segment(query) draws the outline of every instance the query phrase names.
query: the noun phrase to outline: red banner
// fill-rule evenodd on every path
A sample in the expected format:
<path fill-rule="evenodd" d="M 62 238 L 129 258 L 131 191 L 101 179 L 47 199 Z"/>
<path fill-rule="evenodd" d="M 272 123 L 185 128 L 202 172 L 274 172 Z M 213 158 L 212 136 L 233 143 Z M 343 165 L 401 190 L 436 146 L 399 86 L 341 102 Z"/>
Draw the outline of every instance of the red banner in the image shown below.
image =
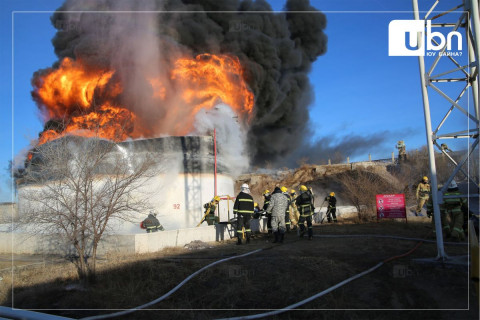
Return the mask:
<path fill-rule="evenodd" d="M 377 219 L 384 218 L 406 218 L 405 194 L 382 194 L 380 195 L 376 195 Z"/>

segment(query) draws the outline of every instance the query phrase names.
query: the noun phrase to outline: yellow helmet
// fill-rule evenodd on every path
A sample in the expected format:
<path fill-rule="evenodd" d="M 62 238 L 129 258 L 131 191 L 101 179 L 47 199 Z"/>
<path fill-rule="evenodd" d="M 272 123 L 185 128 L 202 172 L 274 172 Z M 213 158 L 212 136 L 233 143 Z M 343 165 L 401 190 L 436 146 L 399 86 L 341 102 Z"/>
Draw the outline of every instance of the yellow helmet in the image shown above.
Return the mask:
<path fill-rule="evenodd" d="M 282 186 L 281 189 L 282 192 L 287 192 L 288 190 L 289 189 L 284 186 Z"/>
<path fill-rule="evenodd" d="M 258 205 L 259 204 L 255 202 L 254 205 L 254 207 L 257 207 Z"/>
<path fill-rule="evenodd" d="M 296 191 L 293 189 L 291 189 L 290 193 L 292 194 L 296 194 Z"/>
<path fill-rule="evenodd" d="M 215 200 L 213 201 L 219 202 L 220 201 L 220 197 L 219 196 L 215 196 L 213 199 Z"/>
<path fill-rule="evenodd" d="M 428 177 L 426 176 L 424 176 L 423 179 L 424 181 L 428 181 Z"/>
<path fill-rule="evenodd" d="M 300 191 L 307 191 L 308 190 L 306 186 L 305 185 L 301 185 L 300 187 Z"/>
<path fill-rule="evenodd" d="M 265 190 L 263 194 L 265 195 L 270 193 L 271 192 L 267 189 L 268 190 Z"/>
<path fill-rule="evenodd" d="M 335 194 L 336 193 L 332 192 L 331 191 L 330 196 L 335 196 Z"/>

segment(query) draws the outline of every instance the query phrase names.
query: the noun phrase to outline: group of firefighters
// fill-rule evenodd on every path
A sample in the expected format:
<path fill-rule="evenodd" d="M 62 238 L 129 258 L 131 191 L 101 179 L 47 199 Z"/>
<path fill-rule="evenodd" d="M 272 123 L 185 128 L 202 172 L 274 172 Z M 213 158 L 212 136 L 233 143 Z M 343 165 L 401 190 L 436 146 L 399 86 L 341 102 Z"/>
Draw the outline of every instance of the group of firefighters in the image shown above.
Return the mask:
<path fill-rule="evenodd" d="M 314 201 L 314 195 L 312 189 L 302 185 L 299 188 L 300 194 L 297 196 L 295 189 L 288 190 L 288 188 L 276 186 L 272 193 L 266 189 L 263 194 L 263 207 L 261 208 L 253 199 L 248 184 L 242 184 L 240 193 L 236 197 L 233 210 L 236 217 L 237 244 L 242 244 L 242 238 L 249 244 L 252 234 L 250 223 L 252 219 L 258 219 L 264 216 L 267 218 L 267 228 L 268 234 L 274 234 L 274 243 L 283 243 L 285 234 L 293 230 L 299 229 L 299 236 L 303 237 L 307 232 L 309 241 L 313 238 L 312 219 L 315 212 Z M 204 205 L 206 210 L 202 222 L 205 221 L 210 225 L 215 223 L 215 217 L 214 213 L 220 199 L 217 195 L 212 200 L 212 201 Z M 328 204 L 328 209 L 326 214 L 328 222 L 337 222 L 336 211 L 336 202 L 335 193 L 331 192 L 325 199 Z"/>
<path fill-rule="evenodd" d="M 450 238 L 454 241 L 461 241 L 465 240 L 465 233 L 468 223 L 468 210 L 466 200 L 462 198 L 461 199 L 459 190 L 455 181 L 453 179 L 443 197 L 443 203 L 439 204 L 441 223 L 444 238 Z M 431 195 L 431 188 L 428 179 L 428 177 L 424 176 L 421 182 L 418 184 L 416 193 L 417 203 L 416 211 L 418 216 L 425 204 L 426 206 L 428 218 L 433 217 L 433 203 Z M 435 234 L 434 218 L 432 218 L 432 223 L 433 233 Z"/>
<path fill-rule="evenodd" d="M 315 211 L 314 202 L 315 198 L 312 189 L 302 184 L 299 188 L 299 196 L 293 188 L 289 192 L 287 188 L 277 186 L 272 192 L 265 190 L 263 194 L 263 205 L 262 209 L 253 199 L 248 184 L 242 184 L 240 192 L 236 198 L 234 205 L 234 212 L 237 222 L 236 228 L 237 236 L 237 244 L 242 244 L 242 239 L 249 243 L 252 234 L 250 225 L 251 219 L 258 219 L 264 216 L 267 218 L 267 228 L 268 234 L 274 234 L 274 243 L 283 243 L 285 233 L 298 229 L 301 238 L 307 233 L 309 241 L 313 237 L 312 220 Z M 444 195 L 443 202 L 440 206 L 441 220 L 444 236 L 455 241 L 465 241 L 465 230 L 469 218 L 464 216 L 468 211 L 465 200 L 461 198 L 456 182 L 452 181 Z M 428 217 L 433 217 L 433 205 L 428 177 L 424 176 L 422 180 L 417 186 L 416 193 L 417 205 L 416 210 L 418 216 L 422 209 L 426 204 Z M 206 210 L 203 221 L 207 221 L 209 225 L 216 223 L 218 218 L 214 214 L 221 197 L 215 196 L 212 201 L 204 205 Z M 335 193 L 331 192 L 325 199 L 328 204 L 326 215 L 328 222 L 337 222 Z M 434 219 L 432 218 L 433 233 L 435 232 Z"/>

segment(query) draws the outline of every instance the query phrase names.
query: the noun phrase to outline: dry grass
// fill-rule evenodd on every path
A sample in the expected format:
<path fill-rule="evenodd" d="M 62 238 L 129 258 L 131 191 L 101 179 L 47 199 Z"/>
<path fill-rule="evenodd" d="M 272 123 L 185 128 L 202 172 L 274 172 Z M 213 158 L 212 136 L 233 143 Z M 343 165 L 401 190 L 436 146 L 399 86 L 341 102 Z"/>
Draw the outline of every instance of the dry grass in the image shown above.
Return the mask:
<path fill-rule="evenodd" d="M 406 252 L 414 246 L 416 242 L 387 239 L 359 238 L 316 238 L 312 241 L 300 240 L 292 233 L 286 235 L 286 244 L 273 246 L 265 237 L 256 238 L 249 246 L 235 246 L 231 240 L 215 245 L 212 249 L 191 251 L 181 248 L 170 248 L 158 253 L 130 256 L 108 256 L 101 260 L 97 282 L 89 287 L 66 290 L 68 284 L 76 283 L 75 271 L 72 265 L 67 264 L 57 265 L 46 268 L 38 267 L 15 272 L 14 306 L 23 308 L 82 309 L 130 308 L 151 301 L 171 289 L 193 272 L 216 260 L 260 248 L 266 249 L 251 256 L 223 263 L 203 272 L 189 282 L 169 298 L 157 304 L 150 311 L 139 311 L 122 319 L 156 319 L 161 318 L 182 319 L 204 319 L 263 312 L 259 310 L 248 311 L 244 309 L 262 309 L 281 308 L 308 297 L 373 266 L 383 259 Z M 388 264 L 376 271 L 300 308 L 317 309 L 328 309 L 322 312 L 298 310 L 280 315 L 277 319 L 314 319 L 346 318 L 351 319 L 378 318 L 365 311 L 327 311 L 334 309 L 372 309 L 397 308 L 401 309 L 450 308 L 466 308 L 468 279 L 467 271 L 430 266 L 420 266 L 412 263 L 412 258 L 433 257 L 437 254 L 434 245 L 424 244 L 410 256 Z M 388 234 L 412 237 L 425 237 L 430 231 L 428 223 L 405 223 L 390 221 L 378 223 L 354 224 L 350 221 L 345 223 L 314 226 L 314 234 Z M 54 313 L 72 317 L 78 317 L 98 314 L 103 311 L 58 310 Z M 404 278 L 394 277 L 395 265 L 411 266 L 414 275 Z M 440 315 L 434 312 L 419 311 L 415 314 L 427 318 L 448 319 L 452 314 Z M 406 313 L 389 314 L 381 311 L 379 319 L 403 319 Z M 466 247 L 447 247 L 447 252 L 451 255 L 466 254 Z M 2 305 L 9 305 L 11 297 L 2 296 Z M 468 320 L 472 312 L 464 312 Z"/>

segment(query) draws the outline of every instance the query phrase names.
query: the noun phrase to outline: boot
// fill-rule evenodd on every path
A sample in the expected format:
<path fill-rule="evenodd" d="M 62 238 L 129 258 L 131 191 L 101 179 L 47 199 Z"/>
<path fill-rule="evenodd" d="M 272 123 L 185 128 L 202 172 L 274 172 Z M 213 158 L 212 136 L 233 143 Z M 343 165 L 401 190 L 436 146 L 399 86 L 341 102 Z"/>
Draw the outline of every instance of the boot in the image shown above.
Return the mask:
<path fill-rule="evenodd" d="M 274 239 L 273 243 L 277 243 L 279 240 L 279 236 L 278 232 L 274 232 L 275 240 Z"/>
<path fill-rule="evenodd" d="M 237 243 L 235 244 L 240 245 L 242 244 L 242 241 L 240 237 L 237 237 Z"/>
<path fill-rule="evenodd" d="M 300 228 L 299 237 L 302 238 L 303 238 L 303 237 L 305 233 L 305 229 Z"/>
<path fill-rule="evenodd" d="M 280 243 L 283 243 L 284 239 L 284 233 L 281 233 L 280 236 Z"/>
<path fill-rule="evenodd" d="M 250 242 L 250 238 L 248 235 L 246 239 L 246 244 L 249 244 Z"/>

